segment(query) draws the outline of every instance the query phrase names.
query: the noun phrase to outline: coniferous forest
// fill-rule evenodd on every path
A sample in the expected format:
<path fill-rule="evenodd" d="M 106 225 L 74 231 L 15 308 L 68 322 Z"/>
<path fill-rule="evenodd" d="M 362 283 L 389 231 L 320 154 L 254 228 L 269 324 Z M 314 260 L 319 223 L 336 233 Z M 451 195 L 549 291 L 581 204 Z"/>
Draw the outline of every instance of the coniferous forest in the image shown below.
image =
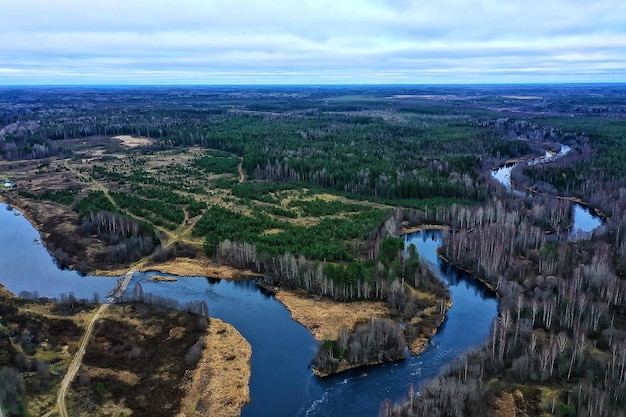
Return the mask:
<path fill-rule="evenodd" d="M 384 416 L 502 416 L 511 406 L 524 416 L 626 416 L 626 86 L 615 85 L 236 87 L 0 88 L 0 178 L 5 185 L 0 195 L 5 202 L 30 208 L 29 215 L 42 225 L 47 248 L 61 265 L 85 272 L 129 265 L 145 257 L 155 261 L 201 257 L 263 276 L 264 282 L 345 303 L 363 300 L 381 301 L 389 308 L 391 318 L 360 325 L 342 332 L 339 339 L 322 344 L 312 366 L 326 374 L 342 365 L 401 359 L 407 341 L 421 335 L 421 324 L 409 324 L 428 304 L 423 291 L 445 301 L 449 295 L 414 248 L 403 245 L 402 231 L 433 225 L 446 229 L 438 255 L 484 282 L 498 294 L 499 312 L 483 345 L 465 353 L 422 387 L 407 387 L 406 403 L 384 402 L 379 412 Z M 573 233 L 574 211 L 579 204 L 601 219 L 601 225 L 588 233 Z M 494 169 L 514 163 L 508 188 L 491 175 Z M 11 368 L 13 358 L 1 357 L 0 368 Z M 546 155 L 552 158 L 546 163 L 525 163 Z"/>

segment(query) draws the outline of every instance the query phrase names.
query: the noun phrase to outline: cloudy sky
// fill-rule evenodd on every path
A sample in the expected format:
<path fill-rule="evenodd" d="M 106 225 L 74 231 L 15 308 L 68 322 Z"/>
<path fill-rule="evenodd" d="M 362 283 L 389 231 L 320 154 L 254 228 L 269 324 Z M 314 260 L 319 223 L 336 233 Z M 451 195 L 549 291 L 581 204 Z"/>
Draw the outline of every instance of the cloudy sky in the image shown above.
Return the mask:
<path fill-rule="evenodd" d="M 626 82 L 626 0 L 220 0 L 113 0 L 99 1 L 73 0 L 0 0 L 0 84 L 201 84 L 456 83 L 591 82 Z"/>

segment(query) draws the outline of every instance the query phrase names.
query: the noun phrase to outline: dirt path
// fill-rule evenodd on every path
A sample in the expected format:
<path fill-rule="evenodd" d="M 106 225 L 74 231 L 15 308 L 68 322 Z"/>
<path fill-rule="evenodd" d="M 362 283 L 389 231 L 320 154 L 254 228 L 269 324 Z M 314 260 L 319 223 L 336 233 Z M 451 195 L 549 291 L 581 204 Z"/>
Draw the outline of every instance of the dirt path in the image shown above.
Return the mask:
<path fill-rule="evenodd" d="M 82 359 L 84 355 L 86 347 L 93 331 L 94 326 L 99 317 L 107 308 L 109 304 L 101 304 L 99 308 L 92 318 L 86 329 L 79 345 L 79 348 L 74 357 L 61 384 L 57 399 L 57 405 L 60 417 L 69 417 L 65 401 L 66 394 L 70 384 L 75 377 L 82 363 Z M 46 416 L 52 415 L 50 414 L 55 412 L 53 410 L 45 415 Z"/>
<path fill-rule="evenodd" d="M 163 246 L 168 246 L 176 241 L 202 245 L 203 241 L 198 239 L 193 239 L 191 235 L 194 227 L 196 223 L 199 219 L 199 217 L 193 218 L 195 219 L 190 219 L 187 211 L 183 210 L 185 216 L 183 221 L 181 225 L 168 237 L 168 241 Z"/>
<path fill-rule="evenodd" d="M 239 174 L 239 183 L 243 183 L 245 181 L 246 177 L 245 178 L 245 173 L 242 166 L 243 158 L 244 157 L 240 157 L 239 160 L 238 167 L 237 167 Z"/>
<path fill-rule="evenodd" d="M 91 176 L 89 178 L 92 185 L 98 190 L 103 192 L 106 198 L 110 201 L 113 206 L 130 217 L 140 221 L 146 221 L 145 219 L 119 207 L 115 200 L 110 194 L 110 190 L 101 182 Z M 173 240 L 173 233 L 163 227 L 159 226 L 154 226 L 157 230 L 167 236 L 168 240 Z M 67 162 L 67 160 L 64 160 L 64 167 L 78 177 L 80 176 Z"/>
<path fill-rule="evenodd" d="M 183 209 L 185 217 L 183 222 L 176 230 L 172 231 L 160 226 L 154 226 L 165 238 L 166 240 L 163 244 L 166 248 L 177 241 L 186 242 L 195 245 L 202 245 L 203 240 L 193 239 L 190 234 L 198 219 L 190 220 L 187 211 Z M 110 191 L 106 185 L 92 177 L 90 177 L 91 183 L 96 189 L 103 192 L 112 205 L 130 217 L 140 221 L 147 221 L 141 217 L 122 209 L 119 206 L 110 194 Z M 242 168 L 242 158 L 240 158 L 238 169 L 240 176 L 239 181 L 242 182 L 245 180 L 245 174 Z M 78 173 L 64 160 L 64 168 L 78 176 Z"/>

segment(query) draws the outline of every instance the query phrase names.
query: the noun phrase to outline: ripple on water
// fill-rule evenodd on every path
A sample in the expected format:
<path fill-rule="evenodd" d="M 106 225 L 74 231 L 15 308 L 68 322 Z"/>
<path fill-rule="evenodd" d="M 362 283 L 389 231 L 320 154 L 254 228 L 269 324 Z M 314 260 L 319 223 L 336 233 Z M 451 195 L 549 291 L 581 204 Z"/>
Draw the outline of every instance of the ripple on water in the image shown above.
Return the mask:
<path fill-rule="evenodd" d="M 252 346 L 252 375 L 250 385 L 252 402 L 242 410 L 242 417 L 281 417 L 304 416 L 312 417 L 377 416 L 380 404 L 386 399 L 397 401 L 404 399 L 410 383 L 417 387 L 425 380 L 434 376 L 444 366 L 469 347 L 485 342 L 490 324 L 497 311 L 496 299 L 484 291 L 475 289 L 480 285 L 453 271 L 443 270 L 444 264 L 438 261 L 435 250 L 441 241 L 441 231 L 424 231 L 404 237 L 407 241 L 415 243 L 421 256 L 430 263 L 435 273 L 449 284 L 454 300 L 445 323 L 423 353 L 401 362 L 352 370 L 326 378 L 318 378 L 312 375 L 310 365 L 317 344 L 307 330 L 291 320 L 289 312 L 272 297 L 262 294 L 253 282 L 212 281 L 202 277 L 189 278 L 181 277 L 175 282 L 157 282 L 150 280 L 150 274 L 135 273 L 127 291 L 132 291 L 135 282 L 141 282 L 144 292 L 176 299 L 180 303 L 203 300 L 207 302 L 211 316 L 216 317 L 234 326 Z M 45 296 L 58 296 L 60 292 L 74 291 L 78 297 L 91 296 L 95 290 L 102 296 L 114 287 L 116 278 L 81 276 L 74 271 L 60 270 L 43 247 L 34 242 L 40 236 L 22 216 L 18 217 L 0 207 L 0 252 L 7 256 L 0 258 L 1 281 L 11 292 L 36 291 Z"/>

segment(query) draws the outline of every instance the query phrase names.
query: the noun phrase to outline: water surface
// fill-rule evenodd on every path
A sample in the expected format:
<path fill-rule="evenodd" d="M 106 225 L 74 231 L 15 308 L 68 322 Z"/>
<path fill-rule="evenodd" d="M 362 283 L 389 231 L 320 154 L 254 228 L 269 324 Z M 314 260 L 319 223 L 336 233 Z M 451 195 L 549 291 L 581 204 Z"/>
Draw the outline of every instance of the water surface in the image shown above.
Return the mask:
<path fill-rule="evenodd" d="M 525 162 L 515 163 L 509 163 L 502 166 L 491 171 L 491 176 L 504 186 L 506 190 L 513 193 L 514 195 L 524 197 L 527 193 L 513 187 L 511 181 L 511 171 L 518 165 L 523 163 L 529 166 L 551 162 L 565 155 L 571 151 L 571 147 L 567 145 L 561 144 L 560 152 L 552 153 L 546 151 L 545 155 Z M 602 224 L 602 219 L 587 207 L 574 202 L 573 209 L 573 217 L 574 221 L 569 236 L 569 240 L 588 239 L 593 231 Z"/>
<path fill-rule="evenodd" d="M 483 343 L 489 334 L 490 325 L 497 312 L 497 303 L 493 294 L 472 277 L 456 270 L 438 259 L 435 250 L 441 243 L 441 231 L 424 231 L 404 236 L 406 244 L 415 244 L 421 257 L 449 287 L 454 302 L 446 320 L 423 353 L 400 362 L 361 368 L 322 379 L 313 375 L 309 366 L 318 345 L 306 329 L 292 320 L 286 308 L 272 297 L 261 292 L 254 283 L 211 280 L 203 277 L 179 277 L 176 282 L 155 282 L 150 279 L 155 273 L 135 273 L 127 291 L 131 292 L 138 281 L 145 292 L 174 299 L 181 303 L 204 300 L 209 307 L 209 314 L 233 325 L 252 346 L 252 372 L 250 387 L 252 401 L 242 412 L 243 417 L 342 416 L 377 416 L 380 404 L 386 399 L 397 401 L 404 399 L 410 383 L 417 387 L 470 347 Z M 0 204 L 0 282 L 14 293 L 37 291 L 41 296 L 56 297 L 61 293 L 73 293 L 80 298 L 91 298 L 95 291 L 103 298 L 115 285 L 116 279 L 89 275 L 83 276 L 74 271 L 60 269 L 42 245 L 38 233 L 27 220 Z"/>

